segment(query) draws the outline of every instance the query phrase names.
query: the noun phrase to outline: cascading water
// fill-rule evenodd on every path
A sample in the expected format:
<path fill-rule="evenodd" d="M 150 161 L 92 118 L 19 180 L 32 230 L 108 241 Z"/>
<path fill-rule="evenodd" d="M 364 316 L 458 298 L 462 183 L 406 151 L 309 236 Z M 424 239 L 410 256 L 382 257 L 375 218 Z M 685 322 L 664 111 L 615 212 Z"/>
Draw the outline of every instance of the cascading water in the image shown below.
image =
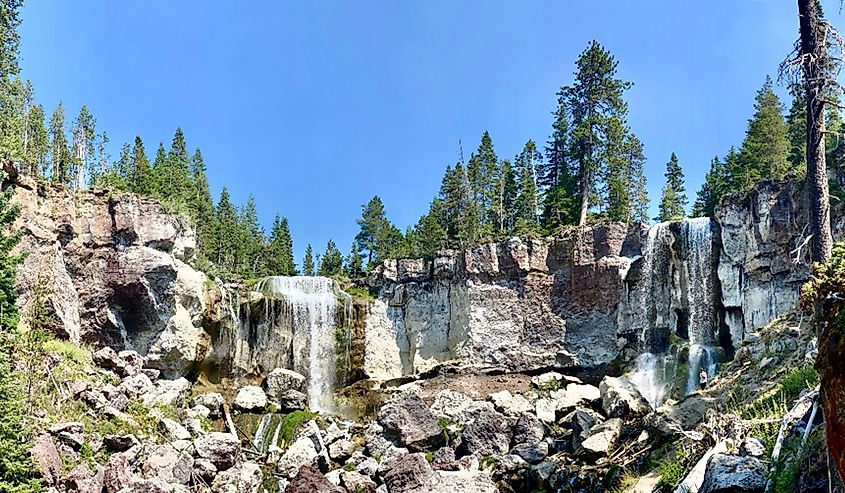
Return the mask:
<path fill-rule="evenodd" d="M 689 360 L 688 364 L 689 370 L 686 387 L 687 395 L 695 390 L 699 382 L 699 372 L 703 367 L 711 378 L 717 370 L 716 335 L 717 326 L 715 308 L 713 265 L 712 227 L 710 218 L 685 219 L 681 225 L 684 244 L 688 250 L 688 258 L 686 264 L 686 288 L 685 297 L 688 310 Z"/>
<path fill-rule="evenodd" d="M 337 386 L 337 343 L 338 325 L 347 323 L 351 307 L 351 298 L 337 288 L 335 282 L 329 278 L 298 276 L 294 277 L 269 277 L 262 280 L 256 288 L 265 298 L 284 303 L 281 317 L 269 312 L 276 309 L 269 303 L 265 305 L 268 312 L 264 318 L 274 320 L 273 325 L 282 324 L 290 325 L 289 329 L 294 340 L 307 340 L 301 355 L 294 351 L 292 365 L 294 369 L 307 369 L 309 406 L 312 411 L 331 412 L 334 408 L 333 394 Z"/>

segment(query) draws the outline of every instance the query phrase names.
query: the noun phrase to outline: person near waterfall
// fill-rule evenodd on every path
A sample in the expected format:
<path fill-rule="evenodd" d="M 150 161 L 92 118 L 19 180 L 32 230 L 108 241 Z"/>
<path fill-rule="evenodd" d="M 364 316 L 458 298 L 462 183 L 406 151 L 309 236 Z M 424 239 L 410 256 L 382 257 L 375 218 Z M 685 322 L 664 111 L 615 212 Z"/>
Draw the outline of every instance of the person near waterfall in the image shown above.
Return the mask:
<path fill-rule="evenodd" d="M 700 385 L 701 390 L 703 390 L 706 388 L 708 381 L 708 376 L 707 372 L 705 368 L 701 368 L 700 373 L 699 371 Z"/>

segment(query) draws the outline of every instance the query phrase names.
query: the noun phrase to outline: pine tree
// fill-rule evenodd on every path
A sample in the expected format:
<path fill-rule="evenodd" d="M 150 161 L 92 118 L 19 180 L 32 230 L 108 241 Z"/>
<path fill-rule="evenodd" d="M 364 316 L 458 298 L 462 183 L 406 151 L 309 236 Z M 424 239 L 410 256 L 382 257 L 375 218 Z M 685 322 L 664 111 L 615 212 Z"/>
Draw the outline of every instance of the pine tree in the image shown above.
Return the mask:
<path fill-rule="evenodd" d="M 500 238 L 510 234 L 513 228 L 514 216 L 514 205 L 516 201 L 517 191 L 516 177 L 510 161 L 504 160 L 499 164 L 495 178 L 495 187 L 497 191 L 497 195 L 493 211 L 497 223 L 495 226 L 497 234 L 493 238 Z"/>
<path fill-rule="evenodd" d="M 718 156 L 713 158 L 708 172 L 706 173 L 704 182 L 701 188 L 697 193 L 696 200 L 693 206 L 692 213 L 693 217 L 703 217 L 701 216 L 713 217 L 715 208 L 719 203 L 722 197 L 728 190 L 728 185 L 727 166 Z M 735 150 L 732 148 L 726 160 L 737 159 Z"/>
<path fill-rule="evenodd" d="M 315 276 L 315 266 L 312 246 L 309 243 L 306 247 L 305 254 L 303 261 L 303 275 L 308 276 Z"/>
<path fill-rule="evenodd" d="M 238 223 L 239 232 L 238 236 L 242 242 L 240 250 L 242 253 L 242 264 L 240 267 L 243 272 L 248 275 L 253 276 L 257 275 L 262 269 L 264 241 L 264 234 L 259 222 L 256 204 L 254 196 L 250 194 L 247 202 L 241 211 Z"/>
<path fill-rule="evenodd" d="M 176 204 L 180 204 L 186 201 L 190 188 L 190 164 L 189 155 L 184 135 L 181 128 L 177 128 L 167 155 L 167 172 L 165 177 L 164 186 L 165 198 Z"/>
<path fill-rule="evenodd" d="M 68 180 L 69 151 L 65 131 L 65 117 L 63 105 L 60 101 L 51 117 L 49 127 L 51 162 L 52 167 L 50 176 L 52 182 L 56 183 L 67 184 Z"/>
<path fill-rule="evenodd" d="M 40 475 L 29 454 L 31 444 L 21 439 L 29 435 L 24 414 L 24 401 L 21 391 L 21 380 L 19 374 L 15 372 L 10 357 L 15 347 L 16 331 L 18 320 L 16 281 L 17 270 L 23 259 L 23 254 L 13 255 L 12 252 L 20 241 L 22 231 L 9 231 L 20 212 L 20 206 L 12 204 L 13 188 L 8 188 L 0 193 L 0 492 L 33 493 L 43 490 L 40 486 Z M 0 182 L 5 181 L 5 175 L 0 171 Z"/>
<path fill-rule="evenodd" d="M 668 163 L 667 161 L 665 175 L 666 181 L 659 206 L 659 215 L 656 219 L 661 222 L 666 221 L 678 220 L 684 217 L 687 204 L 687 199 L 684 181 L 684 174 L 679 164 L 677 156 L 673 152 Z"/>
<path fill-rule="evenodd" d="M 293 246 L 292 239 L 287 218 L 276 214 L 268 243 L 266 263 L 267 269 L 266 275 L 272 275 L 293 276 L 298 275 L 293 254 Z"/>
<path fill-rule="evenodd" d="M 443 202 L 439 197 L 433 200 L 428 214 L 423 215 L 415 225 L 406 232 L 405 239 L 404 254 L 410 257 L 417 258 L 431 258 L 441 249 L 448 245 L 448 237 L 447 232 L 444 226 L 444 207 Z"/>
<path fill-rule="evenodd" d="M 21 22 L 20 15 L 20 9 L 23 4 L 23 0 L 4 0 L 0 5 L 0 84 L 4 84 L 8 83 L 10 79 L 18 74 L 20 69 L 18 64 L 20 36 L 17 30 Z M 4 87 L 0 86 L 0 92 L 4 91 Z"/>
<path fill-rule="evenodd" d="M 47 158 L 50 147 L 50 142 L 48 132 L 45 123 L 45 115 L 43 106 L 39 105 L 34 105 L 29 111 L 26 118 L 27 132 L 27 143 L 24 156 L 25 170 L 25 174 L 32 176 L 44 176 L 48 162 Z"/>
<path fill-rule="evenodd" d="M 787 137 L 789 148 L 788 161 L 792 171 L 802 177 L 806 171 L 806 99 L 802 92 L 798 91 L 793 97 L 792 104 L 786 119 L 787 131 Z"/>
<path fill-rule="evenodd" d="M 569 118 L 566 98 L 563 87 L 558 93 L 558 105 L 556 110 L 553 114 L 555 118 L 551 135 L 546 147 L 546 160 L 539 172 L 539 182 L 543 197 L 542 225 L 549 232 L 557 230 L 563 225 L 576 223 L 578 216 L 575 183 L 569 161 Z"/>
<path fill-rule="evenodd" d="M 494 231 L 498 231 L 500 224 L 500 217 L 496 210 L 496 206 L 501 190 L 498 184 L 502 176 L 499 161 L 493 147 L 492 139 L 488 131 L 484 131 L 478 149 L 470 158 L 466 167 L 467 179 L 472 196 L 467 208 L 468 213 L 466 220 L 473 222 L 472 230 L 476 236 L 468 240 L 471 245 L 494 239 Z"/>
<path fill-rule="evenodd" d="M 239 264 L 241 256 L 241 250 L 243 247 L 242 240 L 239 234 L 239 220 L 237 210 L 231 201 L 227 189 L 224 187 L 221 192 L 217 205 L 216 217 L 218 218 L 217 244 L 216 247 L 217 254 L 216 263 L 229 271 L 235 271 Z"/>
<path fill-rule="evenodd" d="M 360 278 L 364 276 L 365 272 L 363 264 L 363 259 L 357 247 L 356 243 L 353 242 L 350 252 L 346 260 L 345 269 L 346 274 L 352 279 Z"/>
<path fill-rule="evenodd" d="M 575 81 L 572 85 L 563 88 L 562 92 L 572 123 L 568 154 L 570 159 L 577 163 L 578 176 L 580 183 L 577 191 L 581 198 L 578 225 L 586 224 L 591 201 L 597 200 L 601 195 L 603 184 L 601 180 L 607 166 L 607 149 L 617 143 L 609 140 L 611 134 L 623 139 L 624 134 L 609 132 L 615 124 L 624 127 L 627 114 L 627 105 L 623 98 L 623 92 L 633 85 L 615 77 L 618 63 L 611 54 L 594 40 L 576 61 L 577 69 Z"/>
<path fill-rule="evenodd" d="M 147 195 L 150 193 L 151 185 L 151 170 L 149 161 L 146 155 L 145 149 L 142 140 L 140 136 L 136 136 L 134 142 L 130 159 L 130 163 L 129 173 L 127 177 L 127 186 L 128 190 L 138 194 Z"/>
<path fill-rule="evenodd" d="M 384 258 L 392 255 L 401 242 L 402 238 L 401 232 L 387 219 L 384 205 L 379 196 L 374 196 L 368 203 L 362 206 L 362 217 L 356 221 L 360 228 L 360 232 L 354 237 L 360 251 L 367 253 L 367 265 L 369 269 Z"/>
<path fill-rule="evenodd" d="M 631 179 L 629 191 L 632 203 L 630 220 L 645 223 L 649 222 L 648 210 L 650 201 L 647 188 L 647 180 L 644 171 L 645 158 L 641 141 L 634 134 L 630 133 L 626 137 L 624 150 L 628 165 Z"/>
<path fill-rule="evenodd" d="M 203 157 L 200 149 L 196 149 L 191 159 L 191 173 L 194 192 L 189 203 L 191 216 L 197 225 L 199 253 L 206 259 L 212 258 L 216 241 L 214 237 L 217 230 L 217 219 L 208 181 Z M 151 171 L 151 189 L 154 185 L 152 182 L 153 174 Z"/>
<path fill-rule="evenodd" d="M 478 213 L 474 200 L 465 168 L 459 161 L 454 168 L 447 167 L 441 186 L 439 194 L 439 199 L 442 205 L 442 210 L 439 217 L 448 239 L 449 246 L 464 248 L 475 245 L 480 237 L 478 230 Z"/>
<path fill-rule="evenodd" d="M 515 160 L 515 165 L 517 177 L 518 189 L 514 205 L 514 231 L 517 235 L 530 237 L 537 236 L 540 232 L 539 212 L 540 208 L 540 195 L 538 179 L 538 170 L 542 164 L 542 157 L 533 140 L 529 140 Z"/>
<path fill-rule="evenodd" d="M 329 240 L 325 250 L 319 262 L 318 276 L 335 277 L 343 273 L 343 256 L 332 240 Z"/>
<path fill-rule="evenodd" d="M 89 159 L 94 155 L 94 142 L 96 121 L 90 113 L 85 105 L 83 105 L 78 116 L 72 125 L 71 130 L 73 141 L 73 159 L 74 167 L 72 171 L 72 178 L 73 186 L 77 189 L 83 188 L 87 182 L 86 171 L 88 169 Z"/>
<path fill-rule="evenodd" d="M 769 76 L 755 98 L 755 113 L 749 121 L 746 135 L 740 150 L 741 161 L 736 169 L 731 170 L 734 190 L 749 190 L 758 180 L 771 178 L 780 179 L 785 176 L 789 168 L 789 142 L 787 136 L 787 125 L 783 116 L 784 108 L 778 96 L 774 93 L 772 80 Z"/>

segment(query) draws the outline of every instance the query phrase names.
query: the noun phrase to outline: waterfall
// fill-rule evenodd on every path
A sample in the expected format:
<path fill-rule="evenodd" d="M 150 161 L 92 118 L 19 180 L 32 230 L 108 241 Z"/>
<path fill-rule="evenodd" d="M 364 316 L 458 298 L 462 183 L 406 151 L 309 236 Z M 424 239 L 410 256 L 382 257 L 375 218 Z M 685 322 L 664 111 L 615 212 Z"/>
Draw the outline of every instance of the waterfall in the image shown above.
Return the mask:
<path fill-rule="evenodd" d="M 676 359 L 667 354 L 657 354 L 646 352 L 637 357 L 634 372 L 630 374 L 629 379 L 637 388 L 641 394 L 655 410 L 661 406 L 667 399 L 671 392 L 674 378 L 677 370 Z"/>
<path fill-rule="evenodd" d="M 684 244 L 688 252 L 686 267 L 685 299 L 688 310 L 689 357 L 688 366 L 689 371 L 685 390 L 687 394 L 693 392 L 699 384 L 699 372 L 703 367 L 710 378 L 715 374 L 718 362 L 715 348 L 717 327 L 715 309 L 713 266 L 712 226 L 709 218 L 685 219 L 681 226 Z"/>
<path fill-rule="evenodd" d="M 314 411 L 331 412 L 334 408 L 333 394 L 337 387 L 337 364 L 338 326 L 348 322 L 351 308 L 351 298 L 340 290 L 331 278 L 298 276 L 294 277 L 270 277 L 263 279 L 255 289 L 269 299 L 285 304 L 280 311 L 270 302 L 265 305 L 265 319 L 271 320 L 271 326 L 287 325 L 295 344 L 299 342 L 303 351 L 294 351 L 292 368 L 307 374 L 309 407 Z M 283 348 L 265 348 L 282 352 Z"/>

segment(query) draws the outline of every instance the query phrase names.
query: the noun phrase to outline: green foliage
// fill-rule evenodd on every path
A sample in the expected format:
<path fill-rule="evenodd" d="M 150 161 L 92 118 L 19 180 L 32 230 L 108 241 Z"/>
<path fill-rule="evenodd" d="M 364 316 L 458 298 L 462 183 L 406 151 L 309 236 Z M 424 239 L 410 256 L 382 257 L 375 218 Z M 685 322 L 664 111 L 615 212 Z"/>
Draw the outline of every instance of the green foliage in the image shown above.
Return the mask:
<path fill-rule="evenodd" d="M 297 433 L 302 426 L 309 421 L 314 419 L 319 415 L 308 411 L 295 411 L 285 416 L 282 422 L 280 435 L 286 444 L 292 443 Z"/>
<path fill-rule="evenodd" d="M 745 139 L 740 150 L 740 161 L 730 172 L 734 190 L 745 190 L 751 188 L 758 180 L 771 178 L 780 179 L 784 177 L 789 169 L 789 142 L 787 137 L 788 129 L 783 116 L 784 108 L 778 96 L 774 93 L 772 80 L 769 76 L 755 98 L 755 113 L 749 121 Z"/>
<path fill-rule="evenodd" d="M 681 442 L 677 442 L 671 447 L 671 451 L 659 463 L 657 468 L 660 479 L 657 487 L 659 491 L 670 491 L 679 485 L 689 469 L 693 464 L 694 458 L 694 448 Z"/>
<path fill-rule="evenodd" d="M 665 175 L 666 183 L 663 189 L 661 201 L 659 207 L 659 215 L 656 219 L 662 222 L 682 219 L 686 214 L 687 197 L 685 192 L 684 175 L 676 155 L 673 151 L 668 162 L 667 161 Z"/>
<path fill-rule="evenodd" d="M 378 196 L 374 196 L 369 202 L 362 207 L 362 217 L 356 221 L 361 229 L 354 239 L 359 253 L 366 252 L 367 260 L 367 267 L 371 268 L 380 262 L 380 260 L 396 254 L 402 242 L 402 233 L 387 218 L 383 202 Z"/>
<path fill-rule="evenodd" d="M 343 274 L 343 256 L 333 241 L 329 240 L 325 250 L 320 258 L 317 275 L 328 277 L 336 277 Z"/>
<path fill-rule="evenodd" d="M 308 244 L 305 251 L 305 255 L 303 261 L 303 274 L 306 276 L 311 276 L 315 275 L 315 269 L 314 256 L 312 246 Z"/>

